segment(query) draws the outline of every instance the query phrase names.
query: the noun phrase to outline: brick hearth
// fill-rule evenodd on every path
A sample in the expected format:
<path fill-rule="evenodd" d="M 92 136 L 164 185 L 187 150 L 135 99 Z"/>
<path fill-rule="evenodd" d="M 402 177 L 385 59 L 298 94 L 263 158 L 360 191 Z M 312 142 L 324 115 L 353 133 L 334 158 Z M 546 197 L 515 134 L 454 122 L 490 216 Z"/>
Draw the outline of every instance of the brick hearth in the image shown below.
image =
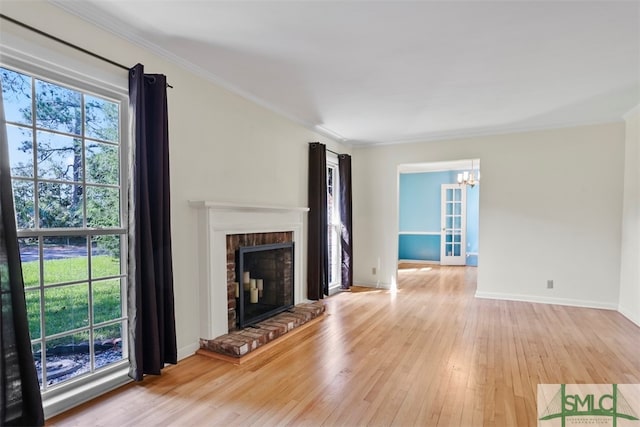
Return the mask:
<path fill-rule="evenodd" d="M 296 305 L 290 312 L 284 312 L 261 322 L 257 324 L 255 328 L 246 328 L 243 330 L 236 330 L 211 340 L 203 339 L 200 340 L 200 348 L 206 350 L 233 357 L 239 358 L 274 340 L 292 330 L 305 324 L 321 315 L 325 311 L 325 307 L 324 303 L 318 301 L 314 302 Z"/>

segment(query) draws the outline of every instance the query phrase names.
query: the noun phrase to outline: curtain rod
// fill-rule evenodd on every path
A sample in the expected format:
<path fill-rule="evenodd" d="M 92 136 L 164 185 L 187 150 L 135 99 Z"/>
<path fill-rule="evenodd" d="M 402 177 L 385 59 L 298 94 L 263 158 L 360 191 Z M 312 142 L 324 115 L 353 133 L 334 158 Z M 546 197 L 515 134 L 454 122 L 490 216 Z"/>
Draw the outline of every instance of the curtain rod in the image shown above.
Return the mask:
<path fill-rule="evenodd" d="M 107 63 L 122 69 L 129 71 L 130 68 L 79 46 L 36 28 L 0 13 L 0 18 L 4 19 L 17 25 L 24 28 L 50 39 L 79 51 Z M 173 88 L 173 86 L 167 83 L 167 88 Z"/>

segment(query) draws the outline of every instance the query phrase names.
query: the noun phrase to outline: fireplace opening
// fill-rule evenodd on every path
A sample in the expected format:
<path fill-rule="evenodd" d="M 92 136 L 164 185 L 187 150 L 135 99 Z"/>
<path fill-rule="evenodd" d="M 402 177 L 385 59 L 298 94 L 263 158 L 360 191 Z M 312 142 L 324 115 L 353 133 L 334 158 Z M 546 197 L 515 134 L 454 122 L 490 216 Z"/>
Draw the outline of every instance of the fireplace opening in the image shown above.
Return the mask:
<path fill-rule="evenodd" d="M 237 316 L 237 326 L 241 329 L 249 326 L 287 310 L 294 306 L 294 242 L 270 244 L 251 246 L 240 246 L 236 253 L 236 282 Z"/>

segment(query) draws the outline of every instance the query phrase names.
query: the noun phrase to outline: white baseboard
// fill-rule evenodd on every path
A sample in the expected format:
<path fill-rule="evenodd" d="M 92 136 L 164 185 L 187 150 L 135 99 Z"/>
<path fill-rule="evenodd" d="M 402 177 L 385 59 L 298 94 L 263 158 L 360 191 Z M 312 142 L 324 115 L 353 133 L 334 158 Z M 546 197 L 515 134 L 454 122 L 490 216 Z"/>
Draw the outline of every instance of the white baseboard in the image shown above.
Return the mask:
<path fill-rule="evenodd" d="M 356 281 L 358 282 L 353 284 L 356 286 L 383 289 L 391 289 L 391 285 L 388 283 L 371 282 L 365 281 Z"/>
<path fill-rule="evenodd" d="M 417 260 L 405 259 L 401 259 L 397 261 L 399 262 L 397 263 L 402 263 L 421 264 L 436 265 L 440 265 L 440 261 L 428 260 Z"/>
<path fill-rule="evenodd" d="M 618 307 L 618 312 L 619 312 L 628 319 L 632 322 L 638 326 L 640 326 L 640 313 L 635 313 L 631 311 L 620 305 Z"/>
<path fill-rule="evenodd" d="M 527 295 L 499 293 L 476 291 L 475 296 L 477 298 L 491 299 L 517 301 L 524 302 L 548 304 L 601 309 L 613 310 L 618 311 L 618 306 L 613 303 L 604 303 L 597 301 L 570 299 L 562 298 L 546 297 Z"/>
<path fill-rule="evenodd" d="M 199 342 L 196 342 L 180 348 L 177 353 L 177 357 L 178 361 L 182 360 L 193 355 L 200 348 L 199 346 Z"/>

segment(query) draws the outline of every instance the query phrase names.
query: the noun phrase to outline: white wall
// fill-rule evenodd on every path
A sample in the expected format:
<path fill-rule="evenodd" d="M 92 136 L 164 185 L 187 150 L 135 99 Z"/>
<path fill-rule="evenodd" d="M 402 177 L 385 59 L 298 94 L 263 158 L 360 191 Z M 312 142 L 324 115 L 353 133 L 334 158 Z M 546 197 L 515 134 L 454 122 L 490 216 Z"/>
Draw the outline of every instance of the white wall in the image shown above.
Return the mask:
<path fill-rule="evenodd" d="M 619 311 L 640 326 L 640 104 L 625 116 L 626 127 L 625 138 L 624 196 L 623 207 L 622 234 L 620 296 Z"/>
<path fill-rule="evenodd" d="M 596 307 L 617 308 L 619 291 L 624 139 L 624 123 L 609 124 L 452 140 L 355 149 L 353 162 L 354 226 L 354 262 L 356 283 L 389 285 L 396 278 L 398 214 L 397 209 L 398 185 L 397 169 L 399 164 L 444 161 L 479 157 L 482 164 L 480 207 L 479 265 L 477 290 L 479 296 L 584 305 Z M 555 289 L 546 289 L 547 278 L 555 280 Z M 379 258 L 380 262 L 379 275 L 372 275 L 372 268 L 377 266 Z"/>
<path fill-rule="evenodd" d="M 289 206 L 307 206 L 307 185 L 308 141 L 321 141 L 334 151 L 349 153 L 349 149 L 208 82 L 194 74 L 149 52 L 88 24 L 43 1 L 2 1 L 0 8 L 4 14 L 98 53 L 119 63 L 132 66 L 139 62 L 145 65 L 145 72 L 166 74 L 169 82 L 174 88 L 168 91 L 171 176 L 171 198 L 177 338 L 180 358 L 190 355 L 197 349 L 199 336 L 198 287 L 198 255 L 196 249 L 196 211 L 188 206 L 188 200 L 230 201 Z M 15 34 L 70 55 L 113 73 L 121 73 L 125 88 L 127 84 L 127 72 L 88 58 L 83 54 L 73 52 L 2 20 L 3 37 Z"/>

